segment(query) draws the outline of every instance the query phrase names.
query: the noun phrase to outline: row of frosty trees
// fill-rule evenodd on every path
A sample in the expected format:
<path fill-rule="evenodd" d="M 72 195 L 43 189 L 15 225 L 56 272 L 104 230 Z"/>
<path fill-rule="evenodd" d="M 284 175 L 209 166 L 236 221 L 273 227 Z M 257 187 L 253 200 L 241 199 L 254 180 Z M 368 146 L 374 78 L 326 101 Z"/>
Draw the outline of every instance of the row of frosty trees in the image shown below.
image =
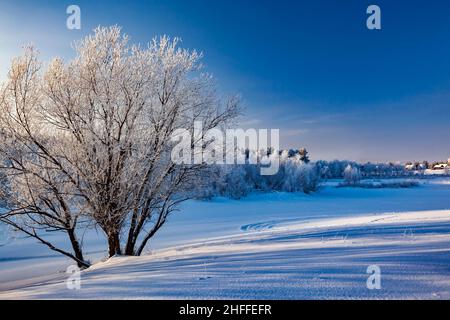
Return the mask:
<path fill-rule="evenodd" d="M 0 88 L 0 151 L 1 197 L 5 207 L 0 213 L 0 221 L 75 261 L 81 268 L 89 267 L 90 263 L 84 256 L 81 237 L 87 228 L 100 228 L 107 240 L 109 255 L 141 255 L 149 241 L 158 231 L 181 202 L 194 197 L 209 197 L 222 194 L 238 199 L 253 190 L 270 190 L 310 192 L 316 190 L 320 178 L 341 176 L 349 163 L 309 163 L 306 151 L 281 153 L 281 168 L 277 175 L 264 177 L 260 176 L 258 165 L 225 166 L 187 165 L 175 165 L 170 158 L 173 146 L 172 135 L 178 127 L 194 131 L 194 123 L 201 122 L 204 129 L 225 128 L 239 113 L 238 98 L 219 99 L 210 76 L 202 72 L 199 53 L 178 48 L 177 39 L 171 40 L 165 37 L 153 41 L 144 48 L 130 44 L 127 36 L 122 34 L 119 27 L 96 28 L 94 33 L 75 45 L 76 57 L 67 62 L 57 58 L 43 66 L 34 47 L 27 47 L 23 55 L 13 60 L 7 79 Z M 70 244 L 70 249 L 57 247 L 47 235 L 53 232 L 63 232 Z"/>
<path fill-rule="evenodd" d="M 368 163 L 362 164 L 352 161 L 341 160 L 325 161 L 321 160 L 311 163 L 307 152 L 304 148 L 299 150 L 284 150 L 279 152 L 280 169 L 275 175 L 264 176 L 260 174 L 260 165 L 249 164 L 226 166 L 211 166 L 209 171 L 207 183 L 202 183 L 201 178 L 193 195 L 198 198 L 211 198 L 218 195 L 238 199 L 246 196 L 253 191 L 267 191 L 300 192 L 309 193 L 317 191 L 321 181 L 328 179 L 344 179 L 342 186 L 351 185 L 357 185 L 360 180 L 366 178 L 390 178 L 412 176 L 412 172 L 406 171 L 403 165 L 390 163 Z"/>

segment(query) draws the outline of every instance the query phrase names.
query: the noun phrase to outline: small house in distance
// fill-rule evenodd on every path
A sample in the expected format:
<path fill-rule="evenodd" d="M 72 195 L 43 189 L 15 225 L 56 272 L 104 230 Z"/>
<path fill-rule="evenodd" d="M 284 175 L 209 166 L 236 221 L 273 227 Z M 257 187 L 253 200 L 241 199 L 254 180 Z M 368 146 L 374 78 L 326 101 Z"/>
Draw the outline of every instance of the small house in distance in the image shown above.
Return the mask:
<path fill-rule="evenodd" d="M 434 165 L 433 169 L 436 170 L 438 170 L 447 169 L 448 165 L 448 163 L 442 163 Z"/>
<path fill-rule="evenodd" d="M 437 170 L 450 169 L 450 158 L 448 158 L 447 163 L 443 162 L 439 163 L 436 163 L 434 164 L 432 169 L 435 170 Z"/>
<path fill-rule="evenodd" d="M 417 171 L 419 172 L 424 171 L 430 173 L 433 171 L 436 171 L 435 174 L 439 171 L 445 170 L 443 171 L 448 172 L 449 169 L 450 171 L 450 157 L 449 159 L 448 157 L 447 162 L 441 161 L 443 162 L 437 162 L 431 163 L 427 161 L 423 161 L 422 163 L 418 162 L 412 163 L 414 162 L 409 162 L 405 164 L 404 168 L 408 171 Z"/>
<path fill-rule="evenodd" d="M 410 171 L 417 170 L 426 170 L 428 167 L 426 163 L 421 163 L 415 162 L 417 163 L 408 163 L 405 165 L 405 169 Z"/>

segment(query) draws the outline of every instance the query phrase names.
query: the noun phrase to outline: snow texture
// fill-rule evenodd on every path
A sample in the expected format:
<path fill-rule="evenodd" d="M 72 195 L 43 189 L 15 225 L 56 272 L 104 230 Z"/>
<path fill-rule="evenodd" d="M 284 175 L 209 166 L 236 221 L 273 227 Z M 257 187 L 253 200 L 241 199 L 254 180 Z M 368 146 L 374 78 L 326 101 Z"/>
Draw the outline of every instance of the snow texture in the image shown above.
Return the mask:
<path fill-rule="evenodd" d="M 220 198 L 210 201 L 191 201 L 184 204 L 182 214 L 172 216 L 172 220 L 151 245 L 152 251 L 142 257 L 116 257 L 96 264 L 81 274 L 81 290 L 68 290 L 65 283 L 68 275 L 64 273 L 68 260 L 55 256 L 26 239 L 15 239 L 0 248 L 0 299 L 248 299 L 450 299 L 450 246 L 450 180 L 442 178 L 428 181 L 415 188 L 395 189 L 336 188 L 330 184 L 314 195 L 278 193 L 252 195 L 239 201 Z M 369 276 L 366 271 L 372 264 L 381 268 L 381 290 L 369 290 L 365 284 Z M 95 234 L 88 234 L 84 240 L 96 244 Z M 97 259 L 105 253 L 90 252 L 91 259 Z M 58 269 L 63 272 L 51 274 Z"/>

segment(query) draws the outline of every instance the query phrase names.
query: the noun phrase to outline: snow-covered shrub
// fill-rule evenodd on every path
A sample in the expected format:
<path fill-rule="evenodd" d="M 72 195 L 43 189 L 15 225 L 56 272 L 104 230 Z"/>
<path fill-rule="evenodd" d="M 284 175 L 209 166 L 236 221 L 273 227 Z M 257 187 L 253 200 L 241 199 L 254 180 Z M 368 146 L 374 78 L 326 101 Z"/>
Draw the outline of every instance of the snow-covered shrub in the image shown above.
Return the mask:
<path fill-rule="evenodd" d="M 316 191 L 318 187 L 320 179 L 320 175 L 315 164 L 305 163 L 304 158 L 304 154 L 297 153 L 292 156 L 292 151 L 285 151 L 280 154 L 270 154 L 269 157 L 278 157 L 280 162 L 279 169 L 275 175 L 261 175 L 261 164 L 255 164 L 229 165 L 225 166 L 215 165 L 212 171 L 216 173 L 204 177 L 204 181 L 199 183 L 195 192 L 198 192 L 196 198 L 210 198 L 213 196 L 225 196 L 235 199 L 239 199 L 246 196 L 250 193 L 256 191 L 260 191 L 269 192 L 273 191 L 310 193 Z"/>
<path fill-rule="evenodd" d="M 353 168 L 358 168 L 363 178 L 383 178 L 406 177 L 413 175 L 413 172 L 407 171 L 403 165 L 390 163 L 369 163 L 360 164 L 352 161 L 340 160 L 335 160 L 333 161 L 317 161 L 316 166 L 319 174 L 322 179 L 337 179 L 344 178 L 344 174 L 345 170 L 349 165 Z"/>
<path fill-rule="evenodd" d="M 283 169 L 279 178 L 282 182 L 281 186 L 278 191 L 295 192 L 301 192 L 308 193 L 316 191 L 319 180 L 316 169 L 314 165 L 308 164 L 301 160 L 300 157 L 296 157 L 292 158 L 286 158 L 282 159 L 280 167 Z"/>
<path fill-rule="evenodd" d="M 210 166 L 205 168 L 202 175 L 199 175 L 194 178 L 191 185 L 190 191 L 184 193 L 190 198 L 201 200 L 210 200 L 217 195 L 217 190 L 223 188 L 224 180 L 223 182 L 224 175 L 221 168 L 218 166 Z"/>
<path fill-rule="evenodd" d="M 225 168 L 225 172 L 226 171 L 224 179 L 224 185 L 223 194 L 233 199 L 240 199 L 248 195 L 252 191 L 252 187 L 246 173 L 244 166 L 230 166 Z"/>

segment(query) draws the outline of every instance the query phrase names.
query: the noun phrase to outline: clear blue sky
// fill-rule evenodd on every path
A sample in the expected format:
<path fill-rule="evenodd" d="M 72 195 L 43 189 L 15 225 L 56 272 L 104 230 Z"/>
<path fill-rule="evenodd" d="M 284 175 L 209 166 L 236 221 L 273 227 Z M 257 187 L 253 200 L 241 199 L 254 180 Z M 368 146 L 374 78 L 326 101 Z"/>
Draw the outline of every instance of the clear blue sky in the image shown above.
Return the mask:
<path fill-rule="evenodd" d="M 282 0 L 264 1 L 199 0 L 95 1 L 31 1 L 0 1 L 0 78 L 4 78 L 10 58 L 20 52 L 20 46 L 30 42 L 35 43 L 46 59 L 54 55 L 71 57 L 70 43 L 90 32 L 95 26 L 117 24 L 137 42 L 145 43 L 155 36 L 165 34 L 182 38 L 184 47 L 198 49 L 205 54 L 204 62 L 208 71 L 212 72 L 224 94 L 240 93 L 247 111 L 242 123 L 247 127 L 281 129 L 282 147 L 308 147 L 313 159 L 351 159 L 361 161 L 394 161 L 447 159 L 450 155 L 450 2 L 442 0 L 414 1 L 315 0 L 305 1 Z M 82 13 L 82 31 L 70 31 L 65 28 L 66 7 L 71 4 L 80 5 Z M 382 12 L 382 31 L 369 31 L 366 27 L 366 7 L 371 4 L 380 5 Z"/>

